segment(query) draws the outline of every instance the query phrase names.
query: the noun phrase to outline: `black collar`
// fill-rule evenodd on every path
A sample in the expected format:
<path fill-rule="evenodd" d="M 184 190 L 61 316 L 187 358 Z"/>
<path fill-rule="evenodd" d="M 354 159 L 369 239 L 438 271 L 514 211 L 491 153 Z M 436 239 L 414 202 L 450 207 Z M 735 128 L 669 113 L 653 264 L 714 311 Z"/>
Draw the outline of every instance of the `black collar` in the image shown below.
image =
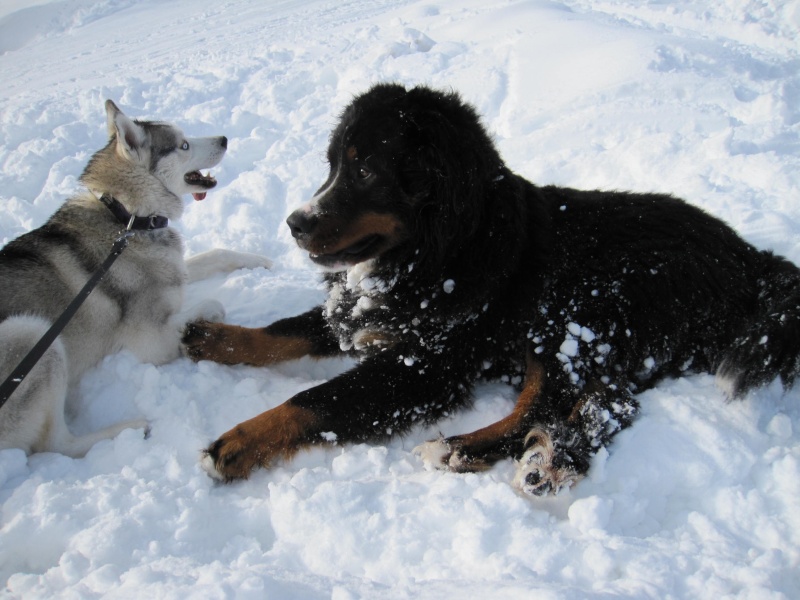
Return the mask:
<path fill-rule="evenodd" d="M 168 226 L 168 218 L 160 215 L 153 215 L 146 217 L 138 217 L 131 215 L 128 211 L 118 200 L 107 194 L 104 194 L 98 198 L 112 213 L 121 224 L 129 230 L 151 230 L 164 228 Z"/>

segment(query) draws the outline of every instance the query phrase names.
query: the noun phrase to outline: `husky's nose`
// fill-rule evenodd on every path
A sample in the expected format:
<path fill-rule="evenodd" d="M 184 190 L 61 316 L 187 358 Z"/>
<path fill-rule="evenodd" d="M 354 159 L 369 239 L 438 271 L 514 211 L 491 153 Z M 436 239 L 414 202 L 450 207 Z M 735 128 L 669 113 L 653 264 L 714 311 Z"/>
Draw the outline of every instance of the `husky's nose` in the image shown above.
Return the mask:
<path fill-rule="evenodd" d="M 220 143 L 221 147 L 227 149 L 228 140 L 226 136 L 220 136 Z"/>
<path fill-rule="evenodd" d="M 294 238 L 299 238 L 308 235 L 313 232 L 319 219 L 310 211 L 301 208 L 296 210 L 288 217 L 286 221 Z"/>

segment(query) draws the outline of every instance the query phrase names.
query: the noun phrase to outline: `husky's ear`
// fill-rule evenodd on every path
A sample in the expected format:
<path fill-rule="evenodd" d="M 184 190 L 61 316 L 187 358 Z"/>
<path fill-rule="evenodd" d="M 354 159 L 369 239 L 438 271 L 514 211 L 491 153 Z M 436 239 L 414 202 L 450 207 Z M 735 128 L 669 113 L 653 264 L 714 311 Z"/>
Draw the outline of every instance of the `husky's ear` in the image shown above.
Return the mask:
<path fill-rule="evenodd" d="M 107 100 L 105 104 L 109 137 L 112 137 L 116 135 L 118 147 L 125 155 L 138 154 L 138 150 L 145 144 L 145 134 L 143 129 L 124 114 L 111 100 Z"/>

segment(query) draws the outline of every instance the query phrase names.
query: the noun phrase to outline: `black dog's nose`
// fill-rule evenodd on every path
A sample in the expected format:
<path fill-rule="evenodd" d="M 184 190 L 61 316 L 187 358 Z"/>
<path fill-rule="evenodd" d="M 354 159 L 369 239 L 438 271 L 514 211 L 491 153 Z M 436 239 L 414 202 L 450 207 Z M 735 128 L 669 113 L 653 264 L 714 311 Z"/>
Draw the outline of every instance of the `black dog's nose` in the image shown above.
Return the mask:
<path fill-rule="evenodd" d="M 310 212 L 302 208 L 295 211 L 288 217 L 286 221 L 292 233 L 293 237 L 297 238 L 301 236 L 310 234 L 314 229 L 319 219 Z"/>

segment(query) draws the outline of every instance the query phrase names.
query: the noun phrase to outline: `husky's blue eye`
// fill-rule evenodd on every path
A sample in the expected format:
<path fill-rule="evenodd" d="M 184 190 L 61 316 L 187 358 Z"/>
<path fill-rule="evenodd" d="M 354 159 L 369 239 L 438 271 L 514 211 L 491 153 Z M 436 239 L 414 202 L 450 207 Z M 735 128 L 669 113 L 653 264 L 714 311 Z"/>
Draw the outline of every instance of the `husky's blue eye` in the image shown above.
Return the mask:
<path fill-rule="evenodd" d="M 181 144 L 181 149 L 184 150 L 184 151 L 189 149 L 189 145 L 188 141 L 184 141 L 182 145 Z"/>

